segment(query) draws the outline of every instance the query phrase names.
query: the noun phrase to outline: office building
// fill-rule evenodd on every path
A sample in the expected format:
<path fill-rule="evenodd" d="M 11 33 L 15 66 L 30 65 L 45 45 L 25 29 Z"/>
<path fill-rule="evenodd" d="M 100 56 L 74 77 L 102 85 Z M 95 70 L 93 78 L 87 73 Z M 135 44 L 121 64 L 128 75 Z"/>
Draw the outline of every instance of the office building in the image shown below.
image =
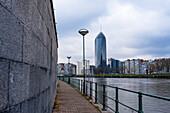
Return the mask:
<path fill-rule="evenodd" d="M 101 31 L 96 38 L 95 41 L 95 67 L 98 68 L 102 67 L 106 68 L 106 58 L 107 60 L 106 55 L 106 39 L 103 33 Z"/>
<path fill-rule="evenodd" d="M 83 71 L 83 61 L 77 61 L 77 75 L 83 75 L 84 74 Z M 85 75 L 90 75 L 90 61 L 89 60 L 85 60 Z"/>

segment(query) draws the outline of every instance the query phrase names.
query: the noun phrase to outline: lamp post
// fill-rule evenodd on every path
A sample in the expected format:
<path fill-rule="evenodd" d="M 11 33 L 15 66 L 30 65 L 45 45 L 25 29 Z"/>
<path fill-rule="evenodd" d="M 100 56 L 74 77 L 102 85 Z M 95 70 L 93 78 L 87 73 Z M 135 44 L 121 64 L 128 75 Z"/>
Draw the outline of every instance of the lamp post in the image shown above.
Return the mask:
<path fill-rule="evenodd" d="M 80 29 L 79 32 L 83 37 L 83 71 L 84 79 L 83 90 L 84 95 L 85 93 L 85 44 L 84 37 L 89 31 L 86 29 Z"/>
<path fill-rule="evenodd" d="M 67 56 L 68 60 L 68 70 L 70 76 L 70 71 L 69 67 L 71 56 Z"/>

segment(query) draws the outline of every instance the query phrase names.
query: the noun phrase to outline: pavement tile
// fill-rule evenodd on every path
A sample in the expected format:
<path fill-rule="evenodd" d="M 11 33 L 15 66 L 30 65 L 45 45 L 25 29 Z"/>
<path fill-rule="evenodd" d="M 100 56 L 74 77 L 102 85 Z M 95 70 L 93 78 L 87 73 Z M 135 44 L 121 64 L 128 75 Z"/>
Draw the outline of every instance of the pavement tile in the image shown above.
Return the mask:
<path fill-rule="evenodd" d="M 95 105 L 93 105 L 84 97 L 69 85 L 66 83 L 62 81 L 58 80 L 59 84 L 59 87 L 57 87 L 58 90 L 57 99 L 59 102 L 59 108 L 55 108 L 53 109 L 53 113 L 102 113 L 93 106 Z"/>

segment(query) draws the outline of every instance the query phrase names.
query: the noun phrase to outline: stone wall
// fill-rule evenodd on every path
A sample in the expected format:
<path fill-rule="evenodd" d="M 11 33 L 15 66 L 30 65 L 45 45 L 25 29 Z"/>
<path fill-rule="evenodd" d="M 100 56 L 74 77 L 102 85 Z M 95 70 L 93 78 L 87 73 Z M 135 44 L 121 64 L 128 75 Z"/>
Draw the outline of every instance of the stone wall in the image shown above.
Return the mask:
<path fill-rule="evenodd" d="M 51 113 L 54 101 L 56 94 L 56 66 L 58 58 L 57 45 L 57 36 L 53 8 L 52 0 L 0 0 L 0 112 L 3 113 Z"/>

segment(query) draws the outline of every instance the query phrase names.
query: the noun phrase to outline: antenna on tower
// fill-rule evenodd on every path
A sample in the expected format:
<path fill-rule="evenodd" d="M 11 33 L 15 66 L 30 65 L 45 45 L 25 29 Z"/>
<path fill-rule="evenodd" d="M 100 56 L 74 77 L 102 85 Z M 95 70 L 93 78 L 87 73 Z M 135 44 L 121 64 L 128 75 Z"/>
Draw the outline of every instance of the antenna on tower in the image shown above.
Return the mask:
<path fill-rule="evenodd" d="M 102 25 L 100 25 L 100 30 L 102 33 Z"/>

